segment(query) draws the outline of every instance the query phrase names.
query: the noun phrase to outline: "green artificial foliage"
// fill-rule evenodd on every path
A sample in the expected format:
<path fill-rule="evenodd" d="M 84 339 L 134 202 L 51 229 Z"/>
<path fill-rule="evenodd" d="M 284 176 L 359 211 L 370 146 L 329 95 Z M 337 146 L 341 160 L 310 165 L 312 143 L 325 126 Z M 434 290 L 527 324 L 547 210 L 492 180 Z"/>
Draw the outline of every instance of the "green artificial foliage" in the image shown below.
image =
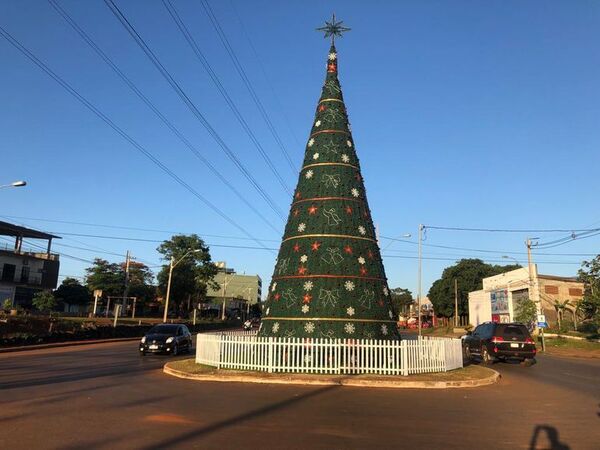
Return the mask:
<path fill-rule="evenodd" d="M 399 338 L 389 291 L 367 199 L 364 185 L 338 77 L 338 62 L 336 48 L 332 45 L 328 54 L 326 78 L 307 145 L 303 164 L 298 181 L 264 310 L 259 336 L 315 338 L 352 338 L 395 339 Z"/>

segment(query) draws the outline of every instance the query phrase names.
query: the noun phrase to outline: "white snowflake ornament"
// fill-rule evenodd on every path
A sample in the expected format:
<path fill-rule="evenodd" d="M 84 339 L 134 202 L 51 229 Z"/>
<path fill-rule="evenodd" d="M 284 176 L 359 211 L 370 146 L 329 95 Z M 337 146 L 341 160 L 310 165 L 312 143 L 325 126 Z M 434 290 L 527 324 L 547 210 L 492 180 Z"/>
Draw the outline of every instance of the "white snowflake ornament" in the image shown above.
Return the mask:
<path fill-rule="evenodd" d="M 350 159 L 348 155 L 344 154 L 343 155 L 342 153 L 341 158 L 344 163 L 348 163 Z"/>
<path fill-rule="evenodd" d="M 387 287 L 384 286 L 383 291 L 384 295 L 387 296 L 389 295 L 389 291 Z"/>
<path fill-rule="evenodd" d="M 318 154 L 320 153 L 314 153 L 313 155 L 313 159 L 316 160 L 318 159 L 320 155 Z"/>
<path fill-rule="evenodd" d="M 346 281 L 344 285 L 346 290 L 349 291 L 353 291 L 355 288 L 355 286 L 353 282 L 349 280 L 347 281 Z"/>
<path fill-rule="evenodd" d="M 354 188 L 352 188 L 351 191 L 352 196 L 355 197 L 359 197 L 359 193 L 358 189 Z"/>
<path fill-rule="evenodd" d="M 277 282 L 274 282 L 272 285 L 271 291 L 273 292 L 275 291 L 277 286 Z"/>
<path fill-rule="evenodd" d="M 390 309 L 389 312 L 388 311 L 390 319 L 393 319 L 394 317 L 394 315 L 392 311 Z"/>
<path fill-rule="evenodd" d="M 332 53 L 329 53 L 328 57 L 330 61 L 332 61 L 336 60 L 337 56 L 338 55 L 334 52 L 330 52 Z"/>
<path fill-rule="evenodd" d="M 266 310 L 266 315 L 268 316 L 270 312 L 270 308 L 269 306 Z"/>
<path fill-rule="evenodd" d="M 273 325 L 272 330 L 273 333 L 277 333 L 279 330 L 280 326 L 279 322 L 275 322 Z"/>
<path fill-rule="evenodd" d="M 315 127 L 320 127 L 321 123 L 320 119 L 319 121 L 318 119 L 315 123 Z"/>
<path fill-rule="evenodd" d="M 308 256 L 307 255 L 303 255 L 300 257 L 300 261 L 303 263 L 306 263 L 308 259 Z"/>
<path fill-rule="evenodd" d="M 309 170 L 305 173 L 305 177 L 308 179 L 312 178 L 313 174 L 314 174 L 313 170 Z"/>
<path fill-rule="evenodd" d="M 346 143 L 349 148 L 353 147 L 352 146 L 352 142 L 349 140 L 348 139 Z"/>
<path fill-rule="evenodd" d="M 312 290 L 313 286 L 313 282 L 311 281 L 306 281 L 303 286 L 304 288 L 304 290 L 308 291 Z"/>
<path fill-rule="evenodd" d="M 386 324 L 382 324 L 381 327 L 381 332 L 383 335 L 387 335 L 388 333 L 388 328 Z"/>
<path fill-rule="evenodd" d="M 315 327 L 314 323 L 310 322 L 309 322 L 305 324 L 304 327 L 305 332 L 310 334 L 314 332 L 315 328 Z"/>
<path fill-rule="evenodd" d="M 358 230 L 361 235 L 365 235 L 366 234 L 366 230 L 364 226 L 360 225 L 358 228 Z"/>
<path fill-rule="evenodd" d="M 312 139 L 309 139 L 308 143 L 308 147 L 312 147 L 313 146 L 315 141 L 314 138 L 310 138 Z"/>
<path fill-rule="evenodd" d="M 364 257 L 360 256 L 358 259 L 358 263 L 362 265 L 364 265 L 366 261 Z"/>
<path fill-rule="evenodd" d="M 350 323 L 346 323 L 344 327 L 345 332 L 348 334 L 352 334 L 355 332 L 355 328 L 354 324 Z"/>
<path fill-rule="evenodd" d="M 297 228 L 299 232 L 304 232 L 306 228 L 306 224 L 304 223 L 300 223 Z"/>
<path fill-rule="evenodd" d="M 310 308 L 308 304 L 304 304 L 301 309 L 302 313 L 306 314 L 307 313 L 310 311 Z"/>
<path fill-rule="evenodd" d="M 355 309 L 352 307 L 348 307 L 346 311 L 346 312 L 349 316 L 353 316 L 355 313 Z"/>

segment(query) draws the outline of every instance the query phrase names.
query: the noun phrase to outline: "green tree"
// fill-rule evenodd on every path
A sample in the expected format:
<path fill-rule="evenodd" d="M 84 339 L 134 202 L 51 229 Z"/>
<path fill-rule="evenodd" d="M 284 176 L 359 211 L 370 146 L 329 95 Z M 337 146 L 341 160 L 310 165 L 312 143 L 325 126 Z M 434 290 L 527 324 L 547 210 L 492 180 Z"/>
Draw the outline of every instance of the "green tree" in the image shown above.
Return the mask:
<path fill-rule="evenodd" d="M 132 297 L 136 297 L 138 305 L 143 305 L 155 300 L 157 292 L 157 287 L 153 284 L 154 276 L 149 267 L 142 263 L 131 260 L 129 270 L 129 287 L 128 296 Z M 125 262 L 120 266 L 124 277 L 125 277 Z"/>
<path fill-rule="evenodd" d="M 590 261 L 583 261 L 582 266 L 578 272 L 579 280 L 583 282 L 585 288 L 584 295 L 579 308 L 585 319 L 591 319 L 600 324 L 600 254 Z"/>
<path fill-rule="evenodd" d="M 175 235 L 169 240 L 162 243 L 156 250 L 163 255 L 164 260 L 170 262 L 172 257 L 177 264 L 173 270 L 170 294 L 170 307 L 180 313 L 192 306 L 190 299 L 195 302 L 202 301 L 206 296 L 208 286 L 218 288 L 218 284 L 213 281 L 218 269 L 212 262 L 209 248 L 199 236 L 195 234 L 190 235 Z M 165 264 L 157 276 L 159 291 L 164 296 L 166 291 L 169 274 L 169 264 Z"/>
<path fill-rule="evenodd" d="M 77 279 L 66 277 L 59 287 L 55 290 L 54 295 L 57 301 L 63 304 L 74 305 L 86 305 L 90 303 L 92 299 L 92 296 L 88 288 L 80 283 Z"/>
<path fill-rule="evenodd" d="M 455 296 L 454 291 L 454 281 L 456 278 L 458 285 L 458 311 L 459 315 L 464 315 L 468 314 L 468 293 L 474 291 L 482 289 L 482 279 L 488 277 L 520 268 L 522 266 L 516 265 L 508 265 L 504 266 L 488 264 L 479 259 L 463 259 L 454 265 L 446 268 L 442 273 L 442 277 L 434 282 L 429 291 L 428 296 L 434 307 L 436 314 L 443 317 L 452 317 L 454 313 Z"/>
<path fill-rule="evenodd" d="M 54 310 L 57 305 L 57 301 L 51 292 L 47 291 L 40 291 L 34 294 L 32 302 L 34 306 L 37 309 L 42 312 L 50 312 Z"/>
<path fill-rule="evenodd" d="M 414 302 L 412 293 L 410 290 L 398 287 L 390 290 L 391 298 L 394 309 L 394 315 L 398 315 L 399 313 L 406 314 L 406 313 L 410 306 Z"/>
<path fill-rule="evenodd" d="M 122 264 L 116 263 L 112 263 L 100 258 L 96 258 L 93 265 L 86 269 L 86 277 L 85 279 L 87 288 L 91 291 L 99 289 L 103 290 L 103 296 L 118 296 L 123 295 L 125 279 L 125 273 Z"/>
<path fill-rule="evenodd" d="M 529 299 L 523 299 L 516 305 L 515 316 L 515 321 L 528 325 L 529 328 L 532 329 L 537 317 L 537 308 L 536 303 Z"/>

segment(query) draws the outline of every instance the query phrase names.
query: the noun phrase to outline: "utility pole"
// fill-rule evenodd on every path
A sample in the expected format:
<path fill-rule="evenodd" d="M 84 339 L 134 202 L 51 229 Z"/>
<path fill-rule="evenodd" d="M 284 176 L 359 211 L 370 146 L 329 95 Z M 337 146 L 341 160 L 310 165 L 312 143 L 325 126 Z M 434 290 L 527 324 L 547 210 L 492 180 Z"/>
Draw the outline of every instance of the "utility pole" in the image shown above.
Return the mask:
<path fill-rule="evenodd" d="M 168 281 L 166 294 L 165 299 L 165 306 L 163 318 L 163 323 L 166 323 L 167 319 L 169 303 L 172 274 L 174 266 L 174 256 L 172 256 L 171 259 L 170 264 Z"/>
<path fill-rule="evenodd" d="M 457 327 L 458 327 L 458 293 L 457 280 L 455 277 L 454 281 L 454 285 L 455 303 L 455 311 L 454 326 Z"/>
<path fill-rule="evenodd" d="M 421 310 L 422 294 L 422 235 L 424 227 L 423 224 L 419 224 L 418 233 L 418 292 L 417 303 L 418 325 L 418 335 L 421 336 L 422 334 Z"/>
<path fill-rule="evenodd" d="M 126 306 L 129 288 L 129 279 L 130 257 L 130 251 L 128 250 L 126 254 L 125 273 L 125 283 L 122 300 L 122 307 L 126 314 Z"/>
<path fill-rule="evenodd" d="M 532 245 L 532 241 L 528 238 L 526 241 L 528 260 L 529 287 L 530 301 L 534 289 L 533 266 L 531 249 Z M 540 328 L 540 332 L 542 347 L 542 351 L 545 351 L 545 347 L 544 328 Z M 541 303 L 541 299 L 539 299 L 538 312 L 543 312 Z M 536 324 L 537 322 L 537 316 L 536 318 Z"/>
<path fill-rule="evenodd" d="M 227 270 L 226 266 L 223 267 L 224 273 L 224 277 L 222 287 L 222 294 L 223 298 L 222 309 L 221 320 L 225 321 L 226 303 L 226 297 L 227 277 Z"/>

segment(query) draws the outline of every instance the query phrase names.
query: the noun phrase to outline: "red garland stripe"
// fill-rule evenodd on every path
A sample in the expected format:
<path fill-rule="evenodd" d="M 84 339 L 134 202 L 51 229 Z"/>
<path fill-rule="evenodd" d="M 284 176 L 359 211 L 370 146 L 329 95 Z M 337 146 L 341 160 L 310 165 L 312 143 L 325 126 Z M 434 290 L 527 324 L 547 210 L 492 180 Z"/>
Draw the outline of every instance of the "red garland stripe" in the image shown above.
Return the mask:
<path fill-rule="evenodd" d="M 356 198 L 334 197 L 322 197 L 320 198 L 312 198 L 302 199 L 295 202 L 291 205 L 295 205 L 298 203 L 310 201 L 315 201 L 334 200 L 339 200 L 348 201 L 361 202 L 365 203 L 363 199 Z"/>
<path fill-rule="evenodd" d="M 350 134 L 349 132 L 341 130 L 322 130 L 311 134 L 311 138 L 319 134 L 324 133 L 341 133 L 345 134 L 349 136 Z"/>
<path fill-rule="evenodd" d="M 367 277 L 352 275 L 328 275 L 322 274 L 324 275 L 307 275 L 299 276 L 301 275 L 281 276 L 275 276 L 271 279 L 278 280 L 284 279 L 305 278 L 347 278 L 368 280 L 375 281 L 386 281 L 386 278 L 372 277 Z"/>

